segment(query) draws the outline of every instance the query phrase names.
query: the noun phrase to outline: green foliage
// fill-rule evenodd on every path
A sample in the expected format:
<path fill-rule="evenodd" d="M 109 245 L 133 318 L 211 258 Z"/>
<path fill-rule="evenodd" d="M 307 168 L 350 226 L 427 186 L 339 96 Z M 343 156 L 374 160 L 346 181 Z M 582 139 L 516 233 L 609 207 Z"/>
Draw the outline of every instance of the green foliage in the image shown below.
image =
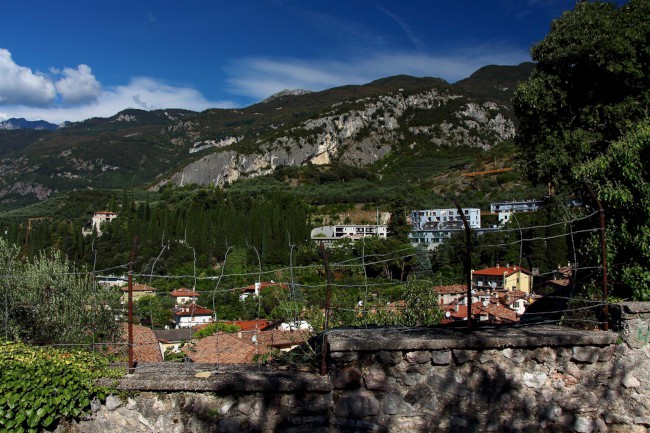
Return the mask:
<path fill-rule="evenodd" d="M 31 261 L 25 262 L 19 259 L 17 248 L 8 245 L 4 239 L 0 239 L 0 283 L 6 308 L 4 324 L 5 335 L 27 342 L 39 344 L 88 342 L 95 338 L 100 338 L 104 341 L 111 341 L 117 335 L 118 325 L 114 318 L 114 312 L 118 307 L 119 295 L 117 291 L 97 285 L 89 274 L 75 273 L 76 269 L 58 252 L 41 253 Z"/>
<path fill-rule="evenodd" d="M 202 328 L 198 331 L 193 334 L 191 338 L 198 338 L 198 339 L 210 336 L 218 332 L 235 333 L 241 329 L 236 325 L 217 322 L 218 323 L 211 323 Z"/>
<path fill-rule="evenodd" d="M 172 315 L 170 309 L 164 306 L 160 298 L 154 295 L 150 295 L 148 296 L 144 296 L 138 299 L 135 303 L 135 313 L 139 318 L 141 324 L 151 326 L 155 328 L 162 328 L 166 325 L 169 325 Z"/>
<path fill-rule="evenodd" d="M 559 192 L 581 192 L 583 180 L 589 182 L 605 205 L 608 224 L 608 262 L 617 264 L 612 273 L 616 295 L 649 300 L 650 263 L 648 249 L 650 222 L 648 211 L 648 113 L 650 109 L 650 91 L 647 84 L 650 80 L 650 53 L 648 35 L 650 31 L 650 4 L 645 0 L 632 0 L 619 7 L 612 3 L 579 2 L 574 9 L 553 22 L 550 33 L 532 49 L 532 56 L 537 64 L 531 78 L 519 87 L 513 100 L 515 112 L 521 121 L 517 142 L 524 156 L 522 169 L 531 181 L 542 183 L 552 183 Z M 598 256 L 597 241 L 588 238 L 585 243 L 597 248 L 590 248 L 592 260 Z M 592 201 L 587 195 L 585 202 Z"/>
<path fill-rule="evenodd" d="M 101 377 L 115 377 L 116 372 L 108 369 L 108 360 L 101 355 L 84 352 L 66 352 L 51 348 L 32 347 L 16 342 L 0 342 L 0 369 L 2 373 L 0 380 L 0 427 L 2 431 L 21 432 L 34 432 L 52 429 L 59 420 L 78 417 L 90 407 L 90 402 L 95 398 L 104 399 L 105 390 L 95 385 L 95 380 Z"/>

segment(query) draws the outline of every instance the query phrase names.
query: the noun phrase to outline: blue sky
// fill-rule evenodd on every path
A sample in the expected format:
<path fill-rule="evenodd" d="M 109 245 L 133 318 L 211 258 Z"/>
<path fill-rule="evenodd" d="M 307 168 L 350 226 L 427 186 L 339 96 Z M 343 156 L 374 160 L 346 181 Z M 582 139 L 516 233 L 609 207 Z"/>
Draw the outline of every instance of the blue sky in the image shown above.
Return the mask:
<path fill-rule="evenodd" d="M 56 123 L 95 117 L 108 117 L 125 108 L 185 108 L 199 111 L 212 107 L 245 107 L 285 88 L 317 90 L 348 84 L 363 84 L 379 78 L 399 74 L 440 77 L 453 83 L 487 64 L 516 64 L 529 60 L 528 48 L 548 32 L 551 20 L 573 7 L 573 0 L 373 0 L 200 0 L 175 1 L 159 0 L 0 0 L 0 120 L 13 117 L 47 120 Z"/>

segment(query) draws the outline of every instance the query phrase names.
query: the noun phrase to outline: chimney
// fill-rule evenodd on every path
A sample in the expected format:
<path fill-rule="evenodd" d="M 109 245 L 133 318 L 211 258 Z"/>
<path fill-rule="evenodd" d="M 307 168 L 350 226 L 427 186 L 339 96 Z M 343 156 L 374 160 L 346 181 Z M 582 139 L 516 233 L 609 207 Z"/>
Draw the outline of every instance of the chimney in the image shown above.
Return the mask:
<path fill-rule="evenodd" d="M 498 270 L 500 267 L 500 266 L 497 262 L 496 267 Z"/>

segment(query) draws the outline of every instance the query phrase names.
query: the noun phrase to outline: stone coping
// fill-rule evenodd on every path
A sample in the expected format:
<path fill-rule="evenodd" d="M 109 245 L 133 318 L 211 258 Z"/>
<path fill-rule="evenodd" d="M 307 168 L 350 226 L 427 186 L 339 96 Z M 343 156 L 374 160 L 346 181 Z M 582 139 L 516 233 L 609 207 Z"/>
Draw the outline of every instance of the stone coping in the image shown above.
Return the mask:
<path fill-rule="evenodd" d="M 223 366 L 218 366 L 211 364 L 147 363 L 137 367 L 133 374 L 128 374 L 120 379 L 103 379 L 98 382 L 101 385 L 120 390 L 156 391 L 165 392 L 208 392 L 243 393 L 260 392 L 264 393 L 301 392 L 328 393 L 332 390 L 328 377 L 316 374 L 299 372 L 271 370 L 265 371 L 256 371 L 256 367 L 251 366 L 247 368 Z"/>
<path fill-rule="evenodd" d="M 627 302 L 619 304 L 611 304 L 615 306 L 620 306 L 620 307 L 624 313 L 632 315 L 637 314 L 650 313 L 650 302 Z"/>
<path fill-rule="evenodd" d="M 462 349 L 480 349 L 527 348 L 581 346 L 605 346 L 616 343 L 618 334 L 610 331 L 591 331 L 577 330 L 555 325 L 530 325 L 532 326 L 480 328 L 471 331 L 466 328 L 433 327 L 429 328 L 403 328 L 335 329 L 328 333 L 329 352 L 368 351 L 429 350 Z"/>

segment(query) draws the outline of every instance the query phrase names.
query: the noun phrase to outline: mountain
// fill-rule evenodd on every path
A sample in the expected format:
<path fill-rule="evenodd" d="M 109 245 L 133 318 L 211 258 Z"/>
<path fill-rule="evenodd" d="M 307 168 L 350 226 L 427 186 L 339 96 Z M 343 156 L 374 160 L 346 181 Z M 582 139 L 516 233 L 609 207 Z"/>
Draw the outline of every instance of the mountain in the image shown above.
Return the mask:
<path fill-rule="evenodd" d="M 516 128 L 508 100 L 518 80 L 526 79 L 531 70 L 530 63 L 517 66 L 496 66 L 484 68 L 465 80 L 452 84 L 437 78 L 417 78 L 403 75 L 385 78 L 363 85 L 349 85 L 311 93 L 289 91 L 243 109 L 210 109 L 199 113 L 186 110 L 172 109 L 148 111 L 129 109 L 108 118 L 95 118 L 73 123 L 54 131 L 0 130 L 0 208 L 9 208 L 44 199 L 58 192 L 80 189 L 117 189 L 139 187 L 156 189 L 165 184 L 225 185 L 241 179 L 267 175 L 288 166 L 325 167 L 336 165 L 353 166 L 369 170 L 381 178 L 408 179 L 412 176 L 431 175 L 431 169 L 446 153 L 442 150 L 455 147 L 489 149 L 513 137 Z"/>
<path fill-rule="evenodd" d="M 44 130 L 56 130 L 59 126 L 42 120 L 36 121 L 28 121 L 23 118 L 12 118 L 0 122 L 0 130 L 16 130 L 21 129 Z"/>

